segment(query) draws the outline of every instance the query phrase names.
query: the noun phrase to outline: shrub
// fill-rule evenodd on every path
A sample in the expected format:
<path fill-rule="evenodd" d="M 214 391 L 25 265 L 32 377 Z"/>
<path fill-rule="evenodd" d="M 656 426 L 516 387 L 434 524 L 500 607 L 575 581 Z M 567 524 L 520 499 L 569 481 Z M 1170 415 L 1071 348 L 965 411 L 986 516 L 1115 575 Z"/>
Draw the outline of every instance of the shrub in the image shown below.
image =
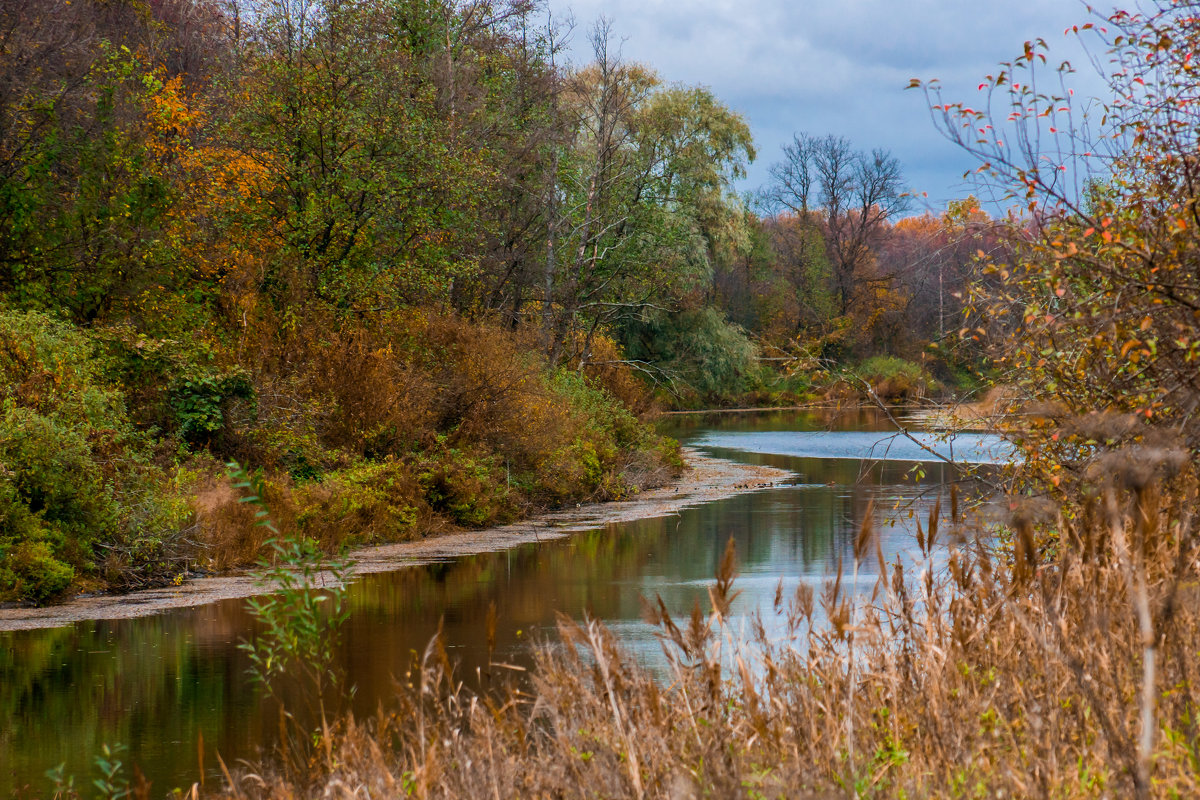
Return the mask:
<path fill-rule="evenodd" d="M 163 547 L 185 522 L 187 513 L 177 501 L 180 488 L 147 460 L 145 443 L 131 427 L 119 392 L 105 383 L 89 337 L 41 313 L 0 312 L 0 523 L 0 592 L 40 602 L 62 592 L 75 575 L 95 572 L 100 547 L 106 555 L 108 580 L 118 586 L 138 572 L 143 580 L 155 580 L 173 571 L 177 554 Z"/>
<path fill-rule="evenodd" d="M 204 449 L 258 464 L 261 489 L 280 521 L 332 552 L 349 545 L 401 540 L 448 525 L 475 527 L 510 521 L 523 512 L 575 500 L 621 497 L 680 468 L 675 444 L 654 435 L 599 382 L 566 370 L 550 375 L 535 343 L 519 333 L 459 318 L 397 312 L 380 321 L 337 327 L 317 313 L 308 325 L 247 334 L 241 366 L 224 366 L 216 348 L 196 339 L 150 339 L 126 327 L 85 334 L 42 315 L 4 313 L 0 321 L 0 513 L 0 559 L 9 559 L 20 542 L 44 542 L 52 557 L 73 568 L 77 579 L 101 580 L 111 588 L 136 588 L 178 576 L 190 559 L 219 569 L 247 565 L 259 557 L 265 540 Z M 16 571 L 0 566 L 0 592 L 16 593 Z M 135 426 L 126 411 L 123 391 L 138 407 Z M 188 458 L 189 470 L 165 468 L 171 458 Z"/>
<path fill-rule="evenodd" d="M 256 398 L 252 380 L 244 368 L 222 366 L 217 352 L 209 343 L 186 336 L 178 338 L 149 338 L 124 325 L 99 330 L 95 336 L 105 372 L 121 385 L 131 404 L 133 420 L 143 428 L 154 428 L 163 433 L 177 436 L 193 446 L 225 448 L 233 441 L 230 408 L 239 401 L 246 406 L 245 413 L 253 414 Z"/>
<path fill-rule="evenodd" d="M 453 317 L 434 317 L 425 324 L 414 346 L 413 356 L 430 377 L 435 388 L 434 407 L 435 430 L 453 447 L 481 446 L 503 455 L 514 469 L 524 470 L 535 466 L 540 454 L 553 447 L 570 429 L 569 411 L 555 400 L 545 381 L 546 365 L 534 340 L 485 324 L 475 324 Z"/>
<path fill-rule="evenodd" d="M 60 419 L 43 416 L 31 410 L 6 404 L 0 417 L 0 462 L 6 466 L 5 480 L 10 483 L 9 497 L 28 511 L 30 520 L 55 540 L 60 550 L 71 544 L 78 550 L 86 548 L 94 538 L 110 537 L 115 530 L 118 514 L 115 502 L 93 455 L 92 446 L 80 428 Z"/>
<path fill-rule="evenodd" d="M 629 409 L 616 400 L 604 389 L 581 378 L 577 373 L 566 370 L 558 370 L 551 379 L 551 387 L 557 396 L 565 401 L 591 435 L 611 439 L 613 445 L 619 448 L 638 447 L 648 443 L 653 436 L 650 430 L 639 421 Z"/>
<path fill-rule="evenodd" d="M 363 461 L 329 475 L 322 482 L 301 484 L 295 491 L 297 510 L 296 525 L 301 533 L 318 541 L 327 549 L 333 550 L 342 545 L 392 542 L 412 538 L 422 517 L 428 522 L 428 513 L 422 513 L 421 490 L 417 479 L 408 465 L 400 461 L 390 459 L 380 462 Z"/>
<path fill-rule="evenodd" d="M 425 499 L 434 510 L 448 515 L 456 524 L 473 527 L 510 521 L 516 517 L 518 508 L 503 469 L 498 467 L 494 457 L 478 456 L 453 449 L 448 449 L 422 464 L 419 480 Z"/>
<path fill-rule="evenodd" d="M 669 314 L 654 312 L 627 326 L 623 336 L 625 348 L 630 357 L 660 364 L 665 376 L 684 402 L 715 402 L 736 397 L 756 387 L 762 379 L 757 361 L 758 349 L 741 328 L 727 320 L 720 311 L 709 307 Z"/>
<path fill-rule="evenodd" d="M 247 376 L 239 370 L 224 374 L 216 373 L 202 374 L 181 379 L 172 385 L 169 395 L 169 402 L 179 434 L 185 440 L 194 444 L 205 444 L 225 428 L 226 418 L 224 406 L 232 400 L 254 401 L 255 396 L 253 388 Z"/>
<path fill-rule="evenodd" d="M 434 388 L 397 341 L 413 323 L 398 318 L 396 331 L 364 326 L 340 330 L 323 329 L 320 340 L 305 340 L 302 345 L 304 389 L 311 393 L 314 428 L 324 446 L 371 458 L 380 458 L 405 452 L 427 441 L 432 424 Z"/>
<path fill-rule="evenodd" d="M 655 399 L 646 381 L 632 369 L 616 341 L 607 336 L 599 335 L 593 338 L 587 361 L 583 365 L 583 373 L 591 383 L 600 387 L 639 418 L 655 410 Z"/>
<path fill-rule="evenodd" d="M 0 310 L 0 400 L 45 415 L 72 419 L 100 429 L 116 429 L 124 423 L 124 408 L 118 393 L 101 382 L 99 362 L 95 359 L 93 346 L 87 335 L 43 313 Z"/>
<path fill-rule="evenodd" d="M 857 376 L 868 383 L 877 396 L 886 401 L 902 401 L 922 398 L 936 385 L 932 377 L 919 365 L 897 357 L 880 355 L 872 357 L 863 362 L 855 371 Z"/>
<path fill-rule="evenodd" d="M 6 581 L 17 596 L 39 603 L 52 599 L 66 590 L 76 575 L 74 568 L 55 557 L 49 542 L 25 540 L 16 545 L 5 559 L 5 565 L 0 568 L 0 586 Z"/>

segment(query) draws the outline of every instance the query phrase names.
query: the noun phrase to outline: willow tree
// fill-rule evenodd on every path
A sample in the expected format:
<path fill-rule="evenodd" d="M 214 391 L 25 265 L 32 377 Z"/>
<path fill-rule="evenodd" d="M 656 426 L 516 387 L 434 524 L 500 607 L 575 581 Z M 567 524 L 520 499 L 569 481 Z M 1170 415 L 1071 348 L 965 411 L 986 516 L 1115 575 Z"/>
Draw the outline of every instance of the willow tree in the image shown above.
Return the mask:
<path fill-rule="evenodd" d="M 544 271 L 543 318 L 552 360 L 586 354 L 591 338 L 599 331 L 648 308 L 672 309 L 682 294 L 710 277 L 709 242 L 727 208 L 729 187 L 754 154 L 750 131 L 741 117 L 719 103 L 707 89 L 664 85 L 656 75 L 640 65 L 624 63 L 611 49 L 609 27 L 603 23 L 593 31 L 594 63 L 571 77 L 562 112 L 569 115 L 571 136 L 558 164 L 553 191 Z"/>

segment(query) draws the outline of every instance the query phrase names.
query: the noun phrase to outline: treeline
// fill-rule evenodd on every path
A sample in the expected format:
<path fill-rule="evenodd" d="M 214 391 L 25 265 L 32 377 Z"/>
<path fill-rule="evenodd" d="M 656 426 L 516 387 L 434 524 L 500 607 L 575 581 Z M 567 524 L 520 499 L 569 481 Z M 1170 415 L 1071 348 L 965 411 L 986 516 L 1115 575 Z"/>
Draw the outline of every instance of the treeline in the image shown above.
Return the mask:
<path fill-rule="evenodd" d="M 961 325 L 960 290 L 986 219 L 969 203 L 942 218 L 898 219 L 904 205 L 900 167 L 887 153 L 857 154 L 845 140 L 799 137 L 777 170 L 767 205 L 736 196 L 733 186 L 755 153 L 747 122 L 703 88 L 672 84 L 617 55 L 606 23 L 588 32 L 593 62 L 574 68 L 563 61 L 564 32 L 547 24 L 531 3 L 417 0 L 227 3 L 210 0 L 0 0 L 0 595 L 42 601 L 81 584 L 137 587 L 254 559 L 263 536 L 219 475 L 229 458 L 261 470 L 259 490 L 297 531 L 330 547 L 418 534 L 443 525 L 485 525 L 569 500 L 615 497 L 662 480 L 680 465 L 672 447 L 637 419 L 655 405 L 804 399 L 843 367 L 883 353 L 922 363 L 874 361 L 896 397 L 928 390 L 931 364 L 945 382 L 961 378 L 961 362 L 926 347 Z"/>

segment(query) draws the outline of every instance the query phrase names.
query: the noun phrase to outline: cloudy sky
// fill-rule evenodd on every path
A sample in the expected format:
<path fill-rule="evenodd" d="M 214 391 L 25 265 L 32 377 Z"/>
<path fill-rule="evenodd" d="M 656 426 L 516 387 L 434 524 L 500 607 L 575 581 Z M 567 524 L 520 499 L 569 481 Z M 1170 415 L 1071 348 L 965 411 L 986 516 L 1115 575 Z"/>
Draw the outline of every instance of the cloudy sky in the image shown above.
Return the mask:
<path fill-rule="evenodd" d="M 1097 93 L 1102 86 L 1076 36 L 1064 36 L 1064 29 L 1093 19 L 1079 0 L 807 0 L 548 0 L 555 20 L 574 15 L 571 56 L 577 64 L 589 59 L 588 30 L 601 14 L 611 19 L 625 59 L 650 64 L 666 81 L 709 86 L 717 96 L 749 120 L 760 155 L 742 189 L 754 189 L 767 180 L 767 169 L 796 131 L 845 135 L 860 149 L 887 148 L 902 161 L 911 190 L 927 193 L 929 207 L 940 211 L 948 201 L 972 191 L 961 176 L 975 165 L 935 132 L 923 93 L 905 89 L 911 78 L 940 79 L 946 99 L 975 103 L 981 78 L 1020 53 L 1024 41 L 1045 38 L 1057 60 L 1070 60 L 1079 70 L 1070 82 L 1080 97 Z"/>

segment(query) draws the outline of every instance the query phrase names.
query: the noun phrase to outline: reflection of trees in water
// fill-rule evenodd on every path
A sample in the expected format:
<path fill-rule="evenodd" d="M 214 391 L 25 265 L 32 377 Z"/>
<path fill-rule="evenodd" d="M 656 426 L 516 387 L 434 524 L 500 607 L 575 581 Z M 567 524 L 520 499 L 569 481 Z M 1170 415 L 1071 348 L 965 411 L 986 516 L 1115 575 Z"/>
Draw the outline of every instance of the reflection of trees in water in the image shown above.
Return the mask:
<path fill-rule="evenodd" d="M 211 742 L 227 720 L 224 709 L 246 704 L 251 695 L 237 669 L 211 650 L 198 650 L 194 644 L 207 621 L 193 613 L 139 619 L 136 626 L 118 622 L 96 622 L 49 630 L 0 634 L 0 713 L 5 721 L 0 731 L 0 749 L 5 755 L 5 765 L 0 771 L 0 794 L 27 782 L 43 790 L 42 772 L 62 762 L 81 779 L 91 770 L 91 758 L 103 743 L 125 742 L 152 778 L 186 771 L 182 764 L 195 764 L 195 733 L 202 728 Z M 169 789 L 159 780 L 155 788 Z"/>

